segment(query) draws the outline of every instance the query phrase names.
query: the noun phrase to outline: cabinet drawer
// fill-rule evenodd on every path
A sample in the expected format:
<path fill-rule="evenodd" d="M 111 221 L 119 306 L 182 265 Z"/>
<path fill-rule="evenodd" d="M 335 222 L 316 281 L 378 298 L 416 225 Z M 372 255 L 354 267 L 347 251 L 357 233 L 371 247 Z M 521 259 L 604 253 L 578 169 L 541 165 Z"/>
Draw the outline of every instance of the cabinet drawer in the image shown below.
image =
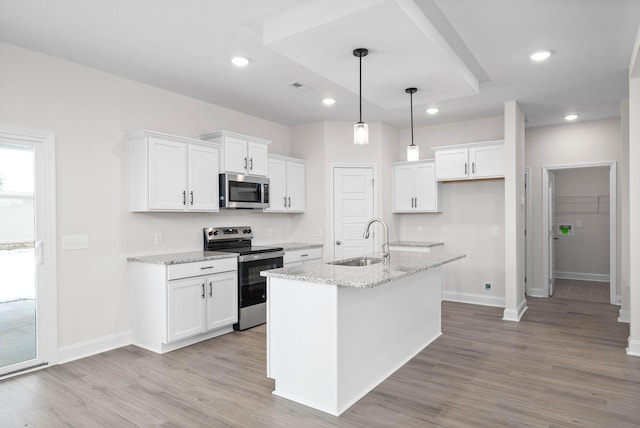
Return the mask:
<path fill-rule="evenodd" d="M 167 280 L 173 280 L 183 278 L 205 275 L 222 272 L 237 270 L 237 258 L 235 257 L 197 262 L 169 265 L 167 269 Z"/>
<path fill-rule="evenodd" d="M 284 265 L 291 263 L 302 262 L 310 260 L 317 260 L 322 258 L 322 248 L 311 248 L 307 249 L 290 251 L 286 251 L 283 259 Z"/>

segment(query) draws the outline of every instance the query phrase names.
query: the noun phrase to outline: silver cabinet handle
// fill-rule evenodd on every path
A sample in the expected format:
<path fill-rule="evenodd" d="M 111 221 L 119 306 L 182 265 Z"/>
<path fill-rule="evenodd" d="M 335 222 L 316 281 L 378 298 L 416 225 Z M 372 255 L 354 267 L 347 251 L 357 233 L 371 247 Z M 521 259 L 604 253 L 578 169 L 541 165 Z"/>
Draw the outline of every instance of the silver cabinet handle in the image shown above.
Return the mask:
<path fill-rule="evenodd" d="M 417 208 L 417 197 L 414 197 L 414 208 Z"/>
<path fill-rule="evenodd" d="M 246 171 L 247 168 L 247 157 L 245 157 L 244 160 L 244 167 Z"/>
<path fill-rule="evenodd" d="M 202 298 L 205 299 L 205 283 L 202 283 Z"/>
<path fill-rule="evenodd" d="M 183 196 L 183 205 L 187 206 L 186 205 L 186 190 L 185 190 L 182 192 Z"/>
<path fill-rule="evenodd" d="M 287 198 L 288 197 L 284 196 L 284 208 L 288 207 L 287 206 Z"/>
<path fill-rule="evenodd" d="M 193 205 L 194 203 L 194 196 L 193 191 L 190 191 L 190 205 Z"/>
<path fill-rule="evenodd" d="M 250 158 L 250 170 L 253 170 L 253 158 Z"/>
<path fill-rule="evenodd" d="M 203 270 L 210 269 L 214 268 L 213 264 L 212 266 L 201 267 L 200 269 Z"/>
<path fill-rule="evenodd" d="M 336 241 L 336 245 L 341 245 L 341 241 L 337 240 L 339 241 Z"/>
<path fill-rule="evenodd" d="M 212 282 L 209 282 L 209 296 L 212 297 Z"/>
<path fill-rule="evenodd" d="M 291 199 L 292 198 L 288 197 L 288 206 L 290 209 L 291 205 Z"/>
<path fill-rule="evenodd" d="M 472 173 L 475 174 L 475 162 L 472 162 Z"/>
<path fill-rule="evenodd" d="M 310 255 L 308 254 L 301 254 L 300 257 L 307 257 Z"/>
<path fill-rule="evenodd" d="M 465 161 L 465 170 L 464 174 L 466 175 L 468 172 L 468 165 Z"/>

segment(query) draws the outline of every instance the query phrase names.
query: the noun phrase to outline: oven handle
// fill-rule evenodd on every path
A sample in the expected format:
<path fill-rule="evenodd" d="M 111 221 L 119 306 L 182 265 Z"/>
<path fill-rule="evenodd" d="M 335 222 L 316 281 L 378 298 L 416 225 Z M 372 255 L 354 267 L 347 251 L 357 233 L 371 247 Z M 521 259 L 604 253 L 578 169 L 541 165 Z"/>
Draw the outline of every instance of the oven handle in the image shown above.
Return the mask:
<path fill-rule="evenodd" d="M 246 262 L 262 260 L 273 259 L 285 256 L 283 251 L 276 251 L 274 252 L 261 253 L 255 254 L 243 255 L 238 257 L 238 262 Z"/>

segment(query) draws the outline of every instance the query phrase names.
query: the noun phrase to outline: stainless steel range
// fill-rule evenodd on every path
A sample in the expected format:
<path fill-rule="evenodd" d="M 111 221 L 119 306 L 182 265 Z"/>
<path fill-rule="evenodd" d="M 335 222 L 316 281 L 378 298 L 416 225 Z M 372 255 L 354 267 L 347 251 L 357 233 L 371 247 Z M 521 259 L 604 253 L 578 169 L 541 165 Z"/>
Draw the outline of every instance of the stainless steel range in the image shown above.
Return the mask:
<path fill-rule="evenodd" d="M 243 227 L 215 227 L 204 228 L 204 251 L 217 251 L 238 253 L 238 294 L 239 310 L 238 323 L 233 326 L 235 330 L 244 330 L 266 322 L 266 278 L 260 276 L 261 271 L 282 267 L 284 254 L 283 248 L 271 247 L 253 246 L 251 242 L 253 235 L 251 228 L 247 226 Z"/>

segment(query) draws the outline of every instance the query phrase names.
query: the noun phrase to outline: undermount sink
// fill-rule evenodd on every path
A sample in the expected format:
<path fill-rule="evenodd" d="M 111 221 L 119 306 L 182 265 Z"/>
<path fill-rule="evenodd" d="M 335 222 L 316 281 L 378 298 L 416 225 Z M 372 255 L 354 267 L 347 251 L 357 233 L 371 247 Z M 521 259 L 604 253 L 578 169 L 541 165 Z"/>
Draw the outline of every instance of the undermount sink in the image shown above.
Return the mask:
<path fill-rule="evenodd" d="M 367 266 L 383 262 L 383 258 L 372 257 L 368 257 L 364 256 L 362 257 L 358 257 L 349 259 L 330 262 L 328 264 L 334 265 L 345 266 L 354 266 L 358 267 Z"/>

